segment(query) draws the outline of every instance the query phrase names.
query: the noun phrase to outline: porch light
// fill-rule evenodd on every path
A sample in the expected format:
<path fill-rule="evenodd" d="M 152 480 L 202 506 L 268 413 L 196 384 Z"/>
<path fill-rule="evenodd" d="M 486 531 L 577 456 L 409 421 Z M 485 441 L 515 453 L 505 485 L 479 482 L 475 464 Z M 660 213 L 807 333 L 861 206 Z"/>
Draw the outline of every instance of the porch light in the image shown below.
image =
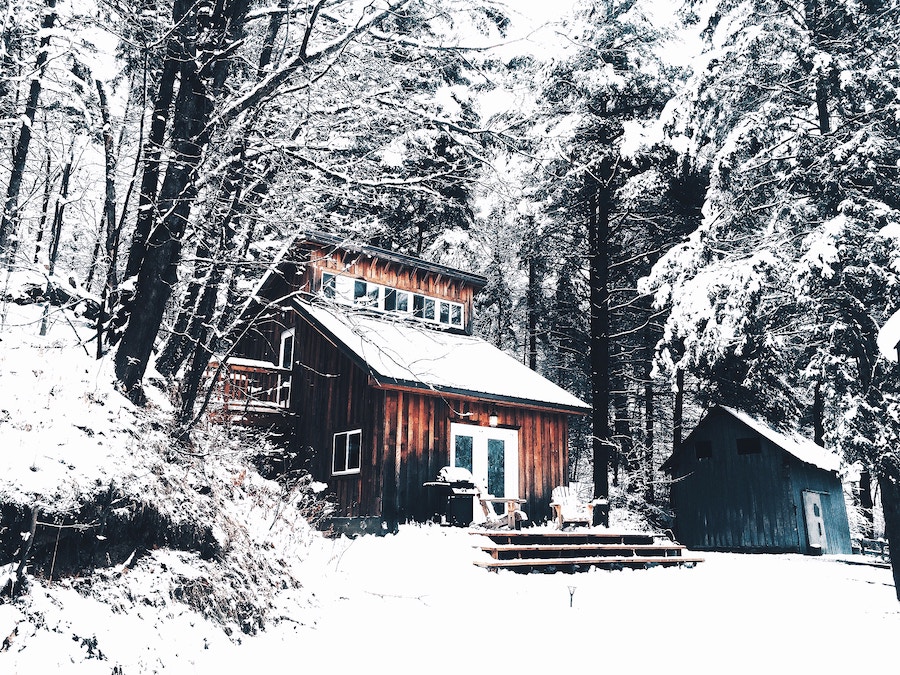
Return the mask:
<path fill-rule="evenodd" d="M 496 408 L 492 407 L 490 411 L 488 420 L 489 422 L 489 426 L 493 428 L 493 427 L 497 427 L 498 423 L 498 414 Z"/>

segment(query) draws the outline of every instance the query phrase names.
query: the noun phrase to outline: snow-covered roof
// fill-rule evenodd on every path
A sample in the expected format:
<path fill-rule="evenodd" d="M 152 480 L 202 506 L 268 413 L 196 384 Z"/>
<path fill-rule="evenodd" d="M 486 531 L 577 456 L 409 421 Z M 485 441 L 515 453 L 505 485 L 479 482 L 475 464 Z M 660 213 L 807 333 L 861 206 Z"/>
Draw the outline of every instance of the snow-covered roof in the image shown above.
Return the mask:
<path fill-rule="evenodd" d="M 841 471 L 841 459 L 834 453 L 818 445 L 812 441 L 798 434 L 787 435 L 781 432 L 741 411 L 725 406 L 716 406 L 731 415 L 796 458 L 803 462 L 828 471 Z"/>
<path fill-rule="evenodd" d="M 371 315 L 357 310 L 312 303 L 299 299 L 294 301 L 299 311 L 321 329 L 368 371 L 377 384 L 384 387 L 401 386 L 476 397 L 494 401 L 581 413 L 591 409 L 584 402 L 482 339 L 474 336 L 431 328 L 420 322 Z"/>

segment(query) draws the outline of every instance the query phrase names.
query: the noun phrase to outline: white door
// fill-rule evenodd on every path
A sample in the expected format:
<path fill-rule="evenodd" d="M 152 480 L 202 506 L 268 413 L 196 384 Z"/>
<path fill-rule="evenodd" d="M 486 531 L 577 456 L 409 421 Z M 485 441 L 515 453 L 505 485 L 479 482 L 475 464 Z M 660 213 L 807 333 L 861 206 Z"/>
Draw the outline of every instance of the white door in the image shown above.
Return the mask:
<path fill-rule="evenodd" d="M 827 540 L 825 530 L 824 517 L 821 504 L 821 493 L 803 490 L 802 494 L 804 510 L 805 520 L 807 528 L 808 544 L 811 551 L 820 551 L 827 554 Z"/>
<path fill-rule="evenodd" d="M 451 466 L 465 468 L 471 472 L 477 484 L 486 488 L 488 493 L 496 497 L 519 497 L 519 479 L 518 472 L 519 456 L 518 431 L 514 429 L 497 428 L 451 423 L 451 431 L 450 458 Z"/>

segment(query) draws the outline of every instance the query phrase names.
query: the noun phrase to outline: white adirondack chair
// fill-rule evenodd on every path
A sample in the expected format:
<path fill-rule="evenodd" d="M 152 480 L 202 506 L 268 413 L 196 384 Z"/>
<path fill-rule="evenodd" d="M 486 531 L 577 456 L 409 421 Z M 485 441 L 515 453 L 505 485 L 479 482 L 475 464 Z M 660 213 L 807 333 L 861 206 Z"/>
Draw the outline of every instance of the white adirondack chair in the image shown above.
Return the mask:
<path fill-rule="evenodd" d="M 580 496 L 577 482 L 567 486 L 563 485 L 555 487 L 551 494 L 551 501 L 550 505 L 559 528 L 563 529 L 568 523 L 584 524 L 590 527 L 593 523 L 593 510 L 595 506 L 606 503 L 603 499 L 584 500 Z"/>

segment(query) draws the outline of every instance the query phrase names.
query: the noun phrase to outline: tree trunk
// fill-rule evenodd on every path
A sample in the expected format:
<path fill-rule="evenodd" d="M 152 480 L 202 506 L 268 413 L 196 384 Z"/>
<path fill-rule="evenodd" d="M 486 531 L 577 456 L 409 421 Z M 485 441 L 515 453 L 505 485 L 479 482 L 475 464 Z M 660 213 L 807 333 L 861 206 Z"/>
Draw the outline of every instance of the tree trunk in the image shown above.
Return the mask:
<path fill-rule="evenodd" d="M 527 258 L 528 272 L 528 289 L 526 295 L 527 329 L 527 365 L 532 371 L 537 371 L 537 334 L 538 300 L 540 289 L 536 263 L 534 257 L 536 253 L 532 250 Z"/>
<path fill-rule="evenodd" d="M 824 438 L 825 434 L 824 419 L 824 398 L 822 391 L 821 382 L 817 381 L 814 388 L 813 414 L 814 442 L 818 445 L 824 447 Z"/>
<path fill-rule="evenodd" d="M 134 305 L 141 307 L 141 312 L 131 314 L 116 355 L 116 374 L 124 390 L 135 400 L 143 399 L 139 386 L 149 360 L 171 290 L 176 282 L 183 236 L 196 194 L 195 173 L 203 157 L 209 138 L 214 96 L 224 83 L 228 63 L 215 55 L 227 51 L 227 47 L 242 28 L 248 5 L 237 0 L 216 6 L 216 12 L 209 16 L 197 11 L 195 6 L 182 24 L 181 49 L 186 58 L 181 62 L 180 83 L 174 106 L 174 120 L 171 143 L 173 160 L 169 162 L 159 197 L 159 222 L 151 229 L 137 276 Z M 208 41 L 199 46 L 193 41 L 198 34 Z M 199 62 L 211 63 L 201 71 L 196 68 Z"/>
<path fill-rule="evenodd" d="M 44 189 L 41 207 L 41 214 L 36 235 L 36 241 L 35 252 L 33 261 L 36 265 L 39 262 L 41 246 L 44 236 L 49 214 L 49 204 L 51 199 L 52 189 L 52 183 L 51 172 L 52 166 L 50 149 L 48 145 L 46 152 Z"/>
<path fill-rule="evenodd" d="M 41 81 L 48 58 L 51 31 L 56 21 L 56 0 L 45 0 L 46 8 L 41 24 L 42 37 L 40 41 L 40 49 L 36 61 L 35 75 L 31 82 L 23 119 L 12 160 L 12 164 L 3 211 L 0 217 L 0 253 L 6 249 L 10 237 L 14 236 L 18 221 L 19 199 L 31 137 L 31 130 L 33 126 L 42 85 Z"/>
<path fill-rule="evenodd" d="M 860 507 L 862 511 L 864 522 L 863 536 L 870 539 L 874 537 L 874 503 L 872 495 L 872 474 L 868 469 L 864 469 L 860 472 L 859 493 Z M 884 494 L 881 499 L 884 500 Z"/>
<path fill-rule="evenodd" d="M 62 173 L 60 193 L 54 211 L 54 217 L 51 227 L 49 247 L 48 276 L 52 277 L 54 273 L 58 255 L 66 201 L 68 197 L 68 192 L 72 166 L 74 159 L 74 140 L 70 148 L 69 157 Z M 60 305 L 58 299 L 54 297 L 56 293 L 54 284 L 48 279 L 46 295 L 48 300 L 44 308 L 40 329 L 40 335 L 45 336 L 48 327 L 49 309 L 51 304 Z"/>
<path fill-rule="evenodd" d="M 900 472 L 892 465 L 888 472 L 882 472 L 878 478 L 884 515 L 886 537 L 889 543 L 892 572 L 896 596 L 900 601 Z"/>
<path fill-rule="evenodd" d="M 828 87 L 826 75 L 822 72 L 818 72 L 815 77 L 815 100 L 817 112 L 819 130 L 822 135 L 830 133 L 830 117 L 828 111 Z M 820 0 L 805 0 L 804 7 L 807 26 L 811 36 L 811 42 L 817 47 L 821 48 L 821 13 Z"/>
<path fill-rule="evenodd" d="M 630 462 L 633 449 L 633 442 L 627 393 L 624 388 L 624 383 L 619 383 L 613 394 L 613 407 L 615 416 L 614 423 L 614 429 L 616 445 L 612 450 L 613 478 L 613 486 L 618 487 L 620 483 L 620 471 L 630 472 Z M 629 482 L 629 490 L 634 487 L 633 482 Z"/>
<path fill-rule="evenodd" d="M 655 440 L 654 433 L 655 404 L 653 388 L 653 383 L 650 376 L 652 367 L 652 362 L 648 357 L 645 368 L 644 399 L 645 426 L 644 443 L 644 478 L 645 482 L 644 491 L 644 498 L 649 504 L 655 500 L 654 477 L 655 468 L 654 463 L 654 444 Z"/>
<path fill-rule="evenodd" d="M 590 302 L 591 352 L 593 468 L 594 497 L 606 499 L 609 495 L 609 473 L 611 438 L 609 419 L 609 379 L 610 375 L 609 338 L 608 242 L 609 224 L 609 197 L 606 186 L 599 186 L 592 180 L 588 187 L 588 205 Z M 601 524 L 608 525 L 608 514 Z M 596 509 L 595 513 L 606 510 Z"/>
<path fill-rule="evenodd" d="M 167 50 L 160 77 L 151 118 L 150 130 L 144 146 L 144 159 L 136 222 L 124 275 L 125 280 L 134 277 L 139 273 L 146 251 L 147 239 L 158 215 L 156 211 L 162 152 L 164 146 L 170 111 L 174 97 L 176 79 L 181 65 L 188 56 L 186 49 L 186 13 L 190 6 L 188 0 L 175 0 L 172 11 L 174 30 L 167 44 Z"/>
<path fill-rule="evenodd" d="M 197 313 L 197 302 L 203 288 L 203 278 L 209 274 L 209 259 L 211 255 L 205 246 L 205 242 L 199 242 L 195 256 L 196 260 L 193 274 L 183 298 L 174 324 L 164 345 L 160 351 L 157 361 L 157 369 L 163 376 L 172 377 L 177 373 L 190 351 L 189 345 L 192 338 L 188 331 L 192 319 Z"/>

